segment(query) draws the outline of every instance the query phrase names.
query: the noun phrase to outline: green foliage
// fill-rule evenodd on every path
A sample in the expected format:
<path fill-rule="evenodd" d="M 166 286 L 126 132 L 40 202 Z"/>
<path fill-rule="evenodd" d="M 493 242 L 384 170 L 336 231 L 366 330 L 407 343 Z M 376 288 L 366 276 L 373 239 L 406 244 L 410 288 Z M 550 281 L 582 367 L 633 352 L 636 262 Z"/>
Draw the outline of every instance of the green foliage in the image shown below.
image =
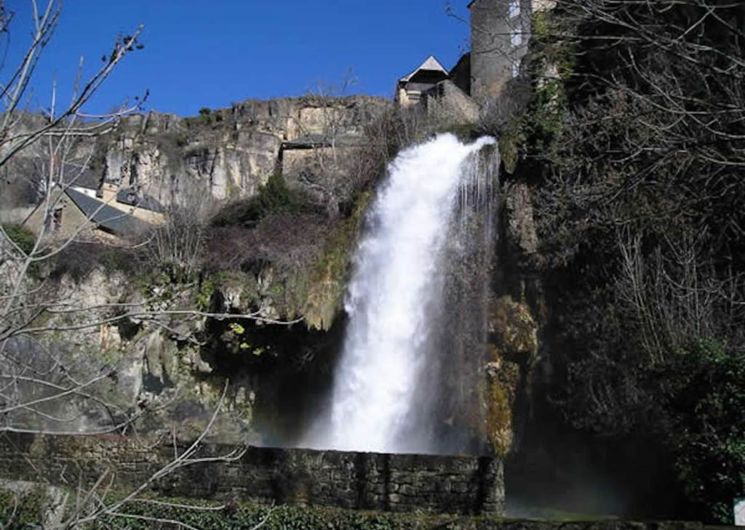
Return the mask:
<path fill-rule="evenodd" d="M 236 323 L 232 323 L 228 325 L 231 332 L 237 335 L 242 335 L 246 332 L 245 327 L 240 324 Z"/>
<path fill-rule="evenodd" d="M 204 530 L 250 529 L 266 520 L 261 528 L 268 530 L 313 530 L 317 529 L 338 530 L 400 530 L 436 528 L 462 528 L 478 526 L 478 518 L 471 518 L 411 513 L 407 514 L 399 514 L 345 510 L 321 507 L 279 506 L 272 508 L 265 506 L 245 503 L 229 505 L 224 510 L 214 511 L 203 511 L 169 507 L 137 502 L 128 506 L 123 512 L 134 516 L 151 518 L 151 520 L 140 520 L 129 518 L 109 518 L 98 520 L 95 528 L 141 530 L 173 528 L 173 523 L 157 522 L 152 519 L 177 521 Z M 177 500 L 173 502 L 183 505 L 194 502 L 186 500 Z"/>
<path fill-rule="evenodd" d="M 524 79 L 513 79 L 506 86 L 503 94 L 483 109 L 480 121 L 476 128 L 477 133 L 493 135 L 499 139 L 499 150 L 504 168 L 508 174 L 514 174 L 521 160 L 555 161 L 557 157 L 557 141 L 564 131 L 569 111 L 569 101 L 566 85 L 574 74 L 574 46 L 565 40 L 557 39 L 556 35 L 562 32 L 560 21 L 551 11 L 541 11 L 533 15 L 533 31 L 529 52 L 524 60 L 534 82 L 529 86 Z M 535 177 L 539 168 L 523 168 L 523 173 Z"/>
<path fill-rule="evenodd" d="M 567 102 L 567 98 L 563 82 L 557 79 L 550 79 L 537 88 L 531 106 L 531 118 L 526 124 L 527 128 L 526 135 L 532 137 L 534 142 L 534 149 L 549 156 L 553 140 L 561 133 L 564 125 Z"/>
<path fill-rule="evenodd" d="M 196 306 L 199 311 L 207 312 L 210 308 L 212 299 L 215 289 L 215 283 L 213 279 L 208 277 L 203 280 L 196 295 Z"/>
<path fill-rule="evenodd" d="M 23 226 L 19 224 L 3 224 L 2 227 L 9 239 L 15 243 L 25 254 L 29 254 L 33 250 L 36 240 L 36 238 L 33 233 Z"/>
<path fill-rule="evenodd" d="M 248 321 L 233 321 L 226 324 L 225 330 L 220 337 L 221 342 L 220 346 L 223 351 L 236 355 L 250 354 L 256 357 L 260 357 L 265 354 L 274 357 L 279 353 L 272 342 L 261 344 L 262 338 L 255 325 L 252 326 Z"/>
<path fill-rule="evenodd" d="M 365 191 L 358 196 L 350 216 L 344 220 L 328 240 L 321 257 L 316 264 L 312 273 L 308 295 L 303 311 L 307 326 L 312 329 L 325 330 L 330 329 L 341 306 L 352 252 L 368 206 L 373 197 L 371 192 Z"/>
<path fill-rule="evenodd" d="M 273 174 L 259 190 L 257 195 L 248 199 L 234 202 L 221 210 L 213 219 L 213 225 L 220 226 L 241 225 L 252 228 L 256 226 L 260 220 L 271 214 L 283 212 L 298 213 L 308 209 L 307 202 L 302 194 L 288 188 L 281 174 Z"/>
<path fill-rule="evenodd" d="M 4 530 L 19 530 L 40 527 L 45 505 L 48 499 L 43 489 L 39 488 L 20 493 L 6 490 L 0 491 L 0 527 Z"/>
<path fill-rule="evenodd" d="M 218 110 L 213 111 L 211 108 L 203 107 L 198 110 L 198 116 L 194 117 L 189 117 L 184 120 L 188 127 L 195 126 L 210 127 L 217 128 L 224 118 L 222 111 Z"/>
<path fill-rule="evenodd" d="M 675 456 L 675 467 L 688 498 L 699 506 L 701 511 L 707 511 L 712 519 L 725 523 L 732 523 L 732 499 L 745 492 L 745 353 L 728 351 L 715 340 L 701 339 L 679 354 L 665 375 L 673 382 L 668 405 L 674 425 L 670 440 Z"/>
<path fill-rule="evenodd" d="M 576 47 L 572 41 L 556 37 L 573 30 L 561 16 L 556 14 L 551 10 L 541 10 L 532 14 L 531 54 L 530 59 L 532 69 L 551 67 L 556 69 L 556 73 L 559 79 L 566 81 L 572 76 L 576 62 L 575 59 Z"/>

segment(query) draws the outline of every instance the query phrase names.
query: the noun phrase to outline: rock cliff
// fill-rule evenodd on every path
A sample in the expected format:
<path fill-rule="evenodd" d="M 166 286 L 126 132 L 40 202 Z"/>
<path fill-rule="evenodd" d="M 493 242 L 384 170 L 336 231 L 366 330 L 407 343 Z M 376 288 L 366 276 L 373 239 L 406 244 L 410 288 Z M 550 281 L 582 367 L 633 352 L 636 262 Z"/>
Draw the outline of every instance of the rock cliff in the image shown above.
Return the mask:
<path fill-rule="evenodd" d="M 285 152 L 296 168 L 294 151 L 298 149 L 330 148 L 341 143 L 348 145 L 359 140 L 364 125 L 389 105 L 385 100 L 369 97 L 355 96 L 344 98 L 312 97 L 243 102 L 226 109 L 211 110 L 203 109 L 197 117 L 186 118 L 152 113 L 129 118 L 96 145 L 96 169 L 101 180 L 123 186 L 141 186 L 163 204 L 189 199 L 189 194 L 202 194 L 205 190 L 216 200 L 232 199 L 254 195 L 273 173 L 281 172 Z"/>
<path fill-rule="evenodd" d="M 344 189 L 344 182 L 329 180 L 328 174 L 341 179 L 349 175 L 338 171 L 325 171 L 326 177 L 323 182 L 316 182 L 309 167 L 321 164 L 326 168 L 346 162 L 345 153 L 359 143 L 365 125 L 390 107 L 391 103 L 381 98 L 362 96 L 336 97 L 307 96 L 298 98 L 243 101 L 225 109 L 202 109 L 197 117 L 185 117 L 151 112 L 125 117 L 108 133 L 93 140 L 77 141 L 66 158 L 66 180 L 77 185 L 95 188 L 105 182 L 122 189 L 135 187 L 166 206 L 178 202 L 184 204 L 207 198 L 219 201 L 253 196 L 272 174 L 281 173 L 285 164 L 288 174 L 296 185 L 330 202 L 336 187 Z M 34 144 L 12 161 L 12 173 L 24 178 L 7 178 L 5 195 L 2 199 L 4 210 L 34 202 L 41 170 L 48 155 L 41 144 Z M 40 116 L 28 115 L 20 122 L 20 128 L 39 120 Z"/>

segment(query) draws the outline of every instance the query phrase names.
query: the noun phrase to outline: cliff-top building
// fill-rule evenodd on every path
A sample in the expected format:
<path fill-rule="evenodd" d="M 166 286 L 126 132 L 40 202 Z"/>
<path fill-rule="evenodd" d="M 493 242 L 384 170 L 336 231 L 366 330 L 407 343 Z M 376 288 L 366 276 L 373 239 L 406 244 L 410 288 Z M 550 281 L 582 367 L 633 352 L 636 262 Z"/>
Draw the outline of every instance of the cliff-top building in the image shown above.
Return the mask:
<path fill-rule="evenodd" d="M 477 102 L 481 103 L 498 95 L 506 83 L 520 74 L 521 62 L 527 51 L 531 33 L 532 13 L 550 9 L 555 5 L 555 0 L 472 0 L 468 6 L 471 16 L 471 95 Z"/>
<path fill-rule="evenodd" d="M 431 90 L 439 83 L 445 80 L 449 79 L 449 73 L 434 56 L 430 56 L 417 68 L 407 75 L 398 80 L 396 94 L 396 102 L 405 107 L 417 104 L 421 101 L 426 93 Z"/>
<path fill-rule="evenodd" d="M 531 0 L 474 0 L 468 5 L 471 15 L 471 94 L 475 100 L 481 103 L 498 95 L 509 80 L 519 75 L 521 61 L 526 53 L 530 32 L 531 13 L 533 8 Z"/>
<path fill-rule="evenodd" d="M 435 57 L 430 56 L 415 70 L 398 80 L 396 91 L 396 101 L 403 107 L 425 102 L 428 97 L 438 97 L 443 83 L 448 80 L 480 105 L 497 97 L 510 80 L 520 75 L 522 58 L 526 55 L 531 34 L 532 13 L 553 8 L 556 0 L 473 0 L 468 4 L 471 20 L 471 48 L 449 72 Z"/>

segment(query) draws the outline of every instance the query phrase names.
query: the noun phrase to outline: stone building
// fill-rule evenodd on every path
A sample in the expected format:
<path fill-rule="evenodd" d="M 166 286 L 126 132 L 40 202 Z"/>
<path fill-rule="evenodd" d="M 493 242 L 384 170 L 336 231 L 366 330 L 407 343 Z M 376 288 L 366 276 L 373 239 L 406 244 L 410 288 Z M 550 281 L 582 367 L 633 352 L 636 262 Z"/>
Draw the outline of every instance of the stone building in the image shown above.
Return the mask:
<path fill-rule="evenodd" d="M 81 186 L 55 186 L 50 195 L 49 205 L 43 202 L 35 207 L 21 224 L 35 234 L 39 234 L 43 230 L 46 237 L 68 238 L 73 236 L 89 234 L 93 229 L 117 236 L 123 236 L 145 232 L 164 221 L 163 207 L 148 195 L 131 190 L 120 190 L 110 184 L 104 184 L 98 189 Z"/>
<path fill-rule="evenodd" d="M 450 72 L 435 58 L 431 56 L 424 61 L 418 68 L 398 81 L 396 89 L 396 102 L 403 107 L 410 107 L 416 105 L 421 105 L 440 119 L 446 120 L 453 124 L 472 123 L 478 119 L 479 109 L 468 93 L 470 86 L 469 80 L 470 74 L 467 53 Z"/>
<path fill-rule="evenodd" d="M 498 95 L 509 80 L 518 76 L 520 72 L 520 63 L 527 51 L 530 36 L 531 16 L 536 0 L 474 0 L 468 5 L 471 15 L 471 79 L 472 85 L 471 94 L 475 100 L 481 103 Z"/>
<path fill-rule="evenodd" d="M 449 72 L 434 56 L 430 56 L 417 68 L 407 75 L 399 79 L 395 96 L 397 103 L 404 107 L 410 106 L 419 103 L 427 92 L 431 90 L 439 83 L 450 78 Z"/>
<path fill-rule="evenodd" d="M 465 54 L 451 70 L 447 71 L 437 59 L 431 56 L 415 70 L 397 81 L 396 102 L 405 107 L 424 102 L 429 98 L 441 96 L 444 91 L 440 84 L 449 82 L 461 92 L 479 105 L 498 96 L 508 81 L 520 76 L 522 60 L 527 52 L 530 39 L 533 13 L 549 9 L 555 5 L 555 0 L 473 0 L 468 4 L 471 20 L 471 51 Z"/>

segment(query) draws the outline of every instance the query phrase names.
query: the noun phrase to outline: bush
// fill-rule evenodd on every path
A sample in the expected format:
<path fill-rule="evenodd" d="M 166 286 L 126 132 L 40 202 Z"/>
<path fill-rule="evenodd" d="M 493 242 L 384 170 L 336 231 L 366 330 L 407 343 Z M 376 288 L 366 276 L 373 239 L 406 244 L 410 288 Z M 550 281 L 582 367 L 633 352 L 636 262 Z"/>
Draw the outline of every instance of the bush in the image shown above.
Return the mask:
<path fill-rule="evenodd" d="M 256 227 L 261 220 L 271 214 L 286 213 L 300 213 L 311 210 L 303 194 L 288 188 L 282 176 L 274 173 L 260 189 L 256 196 L 246 199 L 236 201 L 226 206 L 213 217 L 212 224 L 216 226 L 225 226 L 240 225 L 250 228 Z"/>
<path fill-rule="evenodd" d="M 166 274 L 171 281 L 180 282 L 191 280 L 200 268 L 204 241 L 204 221 L 197 207 L 189 208 L 175 205 L 171 205 L 166 213 L 166 222 L 152 230 L 149 244 L 145 247 L 151 268 Z"/>
<path fill-rule="evenodd" d="M 25 254 L 29 254 L 33 250 L 36 240 L 35 235 L 25 227 L 19 224 L 3 224 L 2 227 L 5 233 L 11 241 L 15 243 Z"/>
<path fill-rule="evenodd" d="M 125 273 L 129 276 L 134 276 L 144 273 L 145 268 L 141 254 L 127 249 L 94 242 L 79 242 L 73 241 L 60 252 L 50 259 L 50 269 L 49 274 L 51 278 L 57 279 L 67 275 L 77 282 L 82 280 L 96 268 L 100 268 L 107 272 L 114 271 Z"/>
<path fill-rule="evenodd" d="M 347 530 L 392 530 L 479 526 L 479 519 L 472 517 L 458 517 L 450 515 L 426 515 L 418 513 L 387 513 L 318 507 L 288 506 L 283 505 L 272 508 L 265 506 L 247 503 L 231 504 L 222 510 L 198 510 L 136 502 L 126 506 L 123 512 L 130 515 L 150 518 L 154 520 L 139 520 L 127 518 L 103 518 L 96 522 L 96 528 L 149 529 L 171 528 L 176 525 L 165 521 L 177 521 L 200 529 L 253 528 L 265 521 L 261 528 L 268 530 L 308 530 L 317 528 Z M 188 500 L 176 500 L 173 504 L 182 506 L 196 503 Z"/>
<path fill-rule="evenodd" d="M 0 491 L 0 527 L 4 530 L 18 530 L 30 528 L 38 528 L 45 511 L 48 507 L 49 499 L 43 488 L 39 487 L 28 491 L 18 492 L 7 490 Z"/>
<path fill-rule="evenodd" d="M 731 500 L 745 492 L 745 353 L 728 351 L 716 341 L 700 339 L 681 353 L 665 376 L 674 384 L 668 406 L 673 419 L 673 427 L 670 438 L 675 458 L 675 467 L 687 497 L 713 520 L 732 524 Z"/>

